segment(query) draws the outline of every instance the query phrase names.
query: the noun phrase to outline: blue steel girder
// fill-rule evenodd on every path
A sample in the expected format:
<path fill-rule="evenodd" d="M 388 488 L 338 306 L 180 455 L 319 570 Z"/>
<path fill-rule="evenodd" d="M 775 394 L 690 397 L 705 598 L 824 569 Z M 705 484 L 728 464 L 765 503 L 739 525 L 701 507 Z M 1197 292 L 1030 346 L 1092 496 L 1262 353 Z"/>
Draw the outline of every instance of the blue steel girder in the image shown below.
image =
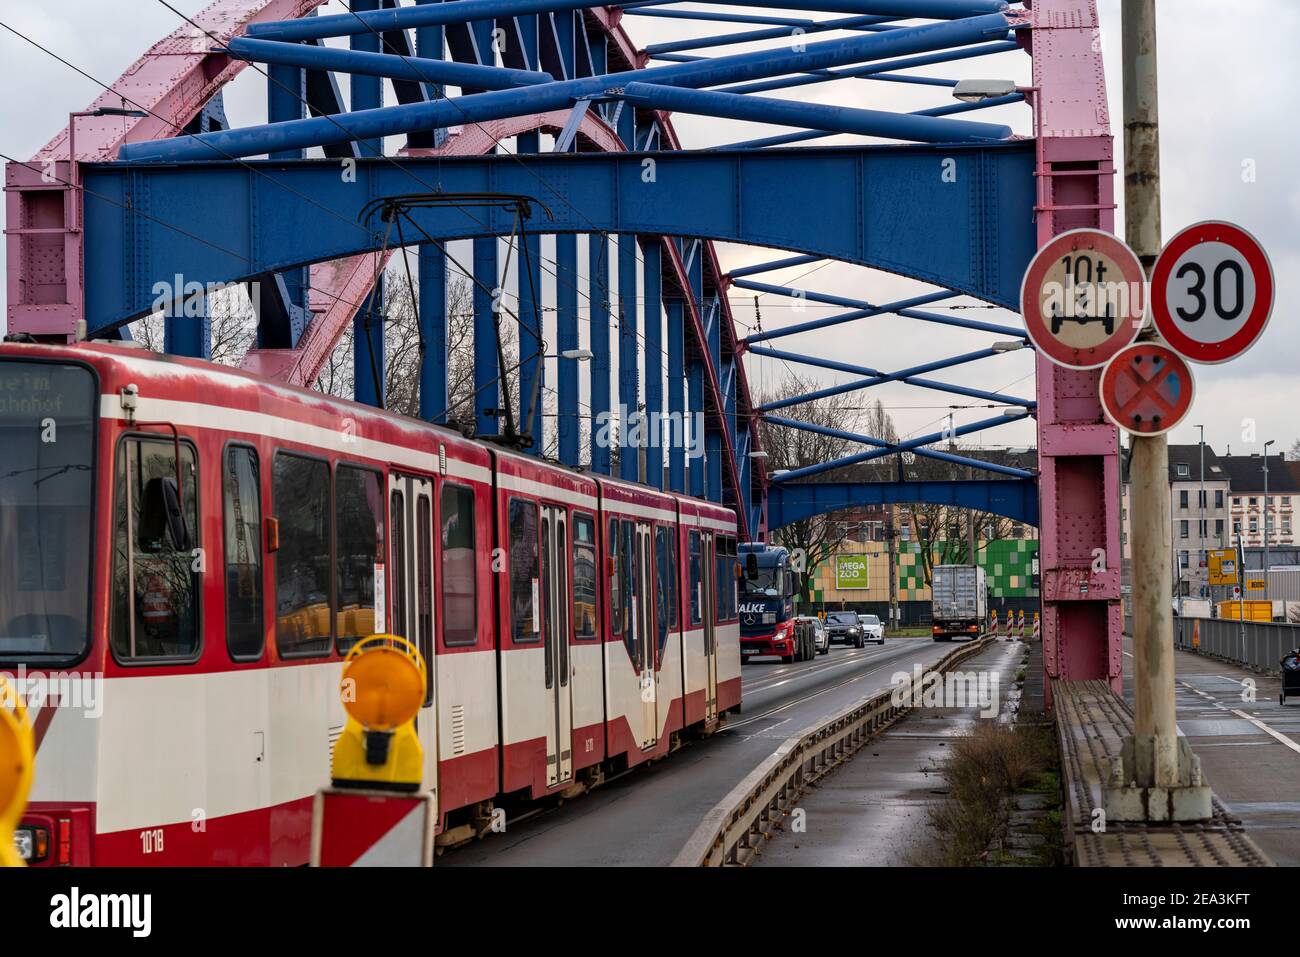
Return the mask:
<path fill-rule="evenodd" d="M 549 83 L 518 89 L 493 91 L 435 101 L 382 108 L 367 101 L 344 117 L 295 120 L 179 138 L 122 144 L 117 154 L 122 161 L 206 161 L 215 154 L 232 158 L 257 156 L 270 151 L 317 146 L 349 140 L 381 140 L 386 136 L 564 109 L 583 96 L 600 95 L 634 82 L 697 88 L 762 79 L 788 74 L 950 48 L 1007 36 L 1008 20 L 1000 13 L 879 33 L 811 43 L 790 49 L 752 51 L 693 62 L 627 70 L 614 78 L 602 76 Z M 442 7 L 464 15 L 475 0 L 460 0 Z M 352 49 L 364 52 L 371 44 L 356 32 L 351 36 Z M 400 12 L 420 15 L 431 8 L 417 6 Z M 958 127 L 949 126 L 951 138 L 967 138 Z M 326 54 L 305 46 L 298 52 L 314 56 Z M 971 139 L 988 139 L 983 133 L 975 133 Z M 946 122 L 928 117 L 930 124 Z M 403 61 L 399 69 L 410 69 Z"/>
<path fill-rule="evenodd" d="M 331 161 L 185 163 L 180 165 L 114 163 L 86 167 L 85 196 L 87 320 L 92 333 L 103 332 L 150 311 L 154 277 L 179 273 L 207 282 L 229 282 L 383 248 L 382 224 L 362 225 L 357 215 L 372 198 L 424 191 L 431 182 L 446 192 L 503 192 L 536 197 L 528 230 L 539 233 L 574 232 L 681 236 L 771 247 L 863 265 L 921 280 L 1009 308 L 1017 308 L 1020 280 L 1036 246 L 1033 225 L 1025 211 L 1034 205 L 1034 146 L 1020 143 L 949 146 L 842 147 L 744 152 L 589 153 L 359 160 L 354 183 Z M 440 208 L 412 211 L 423 241 L 509 235 L 512 223 L 504 212 Z M 938 174 L 948 160 L 955 161 L 956 183 Z M 655 161 L 653 182 L 644 177 L 646 159 Z"/>
<path fill-rule="evenodd" d="M 979 510 L 1004 516 L 1032 526 L 1039 525 L 1038 485 L 1035 479 L 947 481 L 786 483 L 774 485 L 768 492 L 768 526 L 770 530 L 815 516 L 854 507 L 889 504 L 934 504 Z"/>

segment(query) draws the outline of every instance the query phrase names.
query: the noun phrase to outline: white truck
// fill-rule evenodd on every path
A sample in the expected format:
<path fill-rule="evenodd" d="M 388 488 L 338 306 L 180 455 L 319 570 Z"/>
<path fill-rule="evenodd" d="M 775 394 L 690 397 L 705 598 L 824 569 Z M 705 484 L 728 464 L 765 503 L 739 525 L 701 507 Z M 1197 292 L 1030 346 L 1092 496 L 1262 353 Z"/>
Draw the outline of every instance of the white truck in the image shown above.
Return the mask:
<path fill-rule="evenodd" d="M 932 636 L 934 641 L 947 641 L 957 636 L 977 637 L 985 631 L 988 612 L 986 574 L 983 568 L 971 565 L 940 565 L 932 568 Z"/>

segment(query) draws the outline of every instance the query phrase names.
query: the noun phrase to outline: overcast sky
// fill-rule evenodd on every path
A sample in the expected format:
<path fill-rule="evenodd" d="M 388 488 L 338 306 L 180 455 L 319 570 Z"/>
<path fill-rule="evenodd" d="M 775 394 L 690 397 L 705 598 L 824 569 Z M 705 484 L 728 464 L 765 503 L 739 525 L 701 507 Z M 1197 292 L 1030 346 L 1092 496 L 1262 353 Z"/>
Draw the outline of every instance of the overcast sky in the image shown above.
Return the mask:
<path fill-rule="evenodd" d="M 1172 436 L 1173 441 L 1196 442 L 1195 422 L 1206 425 L 1206 437 L 1218 450 L 1252 451 L 1270 437 L 1285 449 L 1300 436 L 1300 335 L 1293 318 L 1300 296 L 1300 61 L 1300 4 L 1290 0 L 1255 0 L 1247 15 L 1228 16 L 1222 3 L 1205 0 L 1164 0 L 1159 5 L 1163 199 L 1165 238 L 1187 225 L 1208 218 L 1234 220 L 1251 231 L 1270 253 L 1278 283 L 1278 302 L 1266 336 L 1244 358 L 1225 365 L 1196 367 L 1197 397 L 1191 414 Z M 155 41 L 177 27 L 177 17 L 156 0 L 0 0 L 0 20 L 39 41 L 96 78 L 111 83 Z M 68 111 L 83 109 L 100 91 L 99 86 L 0 29 L 0 88 L 11 91 L 0 103 L 0 152 L 27 159 L 66 124 Z M 784 340 L 806 353 L 886 369 L 898 368 L 988 345 L 989 337 L 893 317 L 882 317 L 835 330 Z M 880 303 L 927 290 L 921 283 L 832 262 L 802 279 L 809 267 L 768 275 L 768 280 Z M 890 110 L 915 110 L 946 103 L 942 88 L 850 80 L 804 87 L 786 94 L 795 98 Z M 960 398 L 903 386 L 885 386 L 861 395 L 884 400 L 904 435 L 936 430 L 951 410 L 958 424 L 989 416 L 988 409 L 946 407 Z M 1000 356 L 943 376 L 950 381 L 1032 396 L 1034 368 L 1027 353 Z M 674 121 L 687 146 L 717 145 L 787 130 L 680 115 Z M 1117 137 L 1121 132 L 1119 0 L 1099 0 L 1111 111 Z M 640 47 L 661 40 L 744 29 L 736 26 L 628 16 L 625 23 Z M 1029 78 L 1029 57 L 1015 52 L 930 70 L 930 76 Z M 264 81 L 247 70 L 228 90 L 227 108 L 236 127 L 265 120 Z M 840 310 L 813 307 L 795 317 L 789 299 L 767 295 L 759 298 L 765 328 Z M 746 360 L 752 387 L 771 389 L 786 376 L 785 364 L 751 356 Z M 990 444 L 1031 444 L 1033 425 L 1021 422 L 971 439 Z M 1019 133 L 1031 133 L 1029 108 L 1011 105 L 976 115 L 1009 124 Z M 769 250 L 724 247 L 724 267 L 780 257 Z M 733 305 L 740 323 L 754 322 L 753 294 L 733 289 Z M 203 0 L 168 0 L 187 15 L 207 6 Z M 994 310 L 974 314 L 999 322 L 1020 323 L 1012 314 Z M 804 368 L 800 371 L 828 383 L 851 377 Z M 818 140 L 818 144 L 862 142 L 847 136 Z M 1253 445 L 1244 435 L 1250 419 L 1255 420 Z M 344 11 L 334 2 L 325 13 Z"/>

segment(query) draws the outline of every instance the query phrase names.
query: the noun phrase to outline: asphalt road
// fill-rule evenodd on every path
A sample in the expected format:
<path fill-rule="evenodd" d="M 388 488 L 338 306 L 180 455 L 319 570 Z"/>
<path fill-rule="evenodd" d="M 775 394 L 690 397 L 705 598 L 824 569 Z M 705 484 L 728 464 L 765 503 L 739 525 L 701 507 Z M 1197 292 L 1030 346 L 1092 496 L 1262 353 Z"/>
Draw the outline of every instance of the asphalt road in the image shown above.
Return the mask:
<path fill-rule="evenodd" d="M 1241 818 L 1248 834 L 1277 865 L 1300 866 L 1300 702 L 1290 699 L 1285 707 L 1278 703 L 1279 678 L 1254 674 L 1232 664 L 1181 651 L 1175 652 L 1177 721 L 1180 733 L 1186 735 L 1199 758 L 1206 781 L 1231 812 Z M 1125 635 L 1124 654 L 1125 696 L 1132 705 L 1132 642 Z"/>
<path fill-rule="evenodd" d="M 728 726 L 708 739 L 694 741 L 662 760 L 634 770 L 592 792 L 508 826 L 505 833 L 488 835 L 482 840 L 447 853 L 438 859 L 437 866 L 542 865 L 669 865 L 708 811 L 787 738 L 864 697 L 889 687 L 894 673 L 934 663 L 954 646 L 928 639 L 890 638 L 884 645 L 855 649 L 839 645 L 812 661 L 782 666 L 777 658 L 757 658 L 742 667 L 743 713 L 731 716 Z"/>

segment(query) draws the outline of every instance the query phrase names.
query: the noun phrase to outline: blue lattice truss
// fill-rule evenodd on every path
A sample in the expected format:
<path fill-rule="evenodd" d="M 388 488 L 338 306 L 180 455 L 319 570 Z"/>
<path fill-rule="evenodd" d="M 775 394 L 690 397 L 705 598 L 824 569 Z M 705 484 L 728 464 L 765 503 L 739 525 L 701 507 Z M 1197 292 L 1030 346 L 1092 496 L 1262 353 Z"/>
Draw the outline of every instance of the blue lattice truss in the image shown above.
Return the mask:
<path fill-rule="evenodd" d="M 706 411 L 706 384 L 713 381 L 721 399 L 709 409 L 703 468 L 687 467 L 683 448 L 620 449 L 620 475 L 734 504 L 751 532 L 769 526 L 854 505 L 904 501 L 945 502 L 1037 521 L 1034 475 L 926 448 L 943 434 L 897 443 L 841 432 L 864 452 L 766 479 L 752 474 L 753 423 L 810 428 L 776 412 L 802 401 L 893 381 L 989 400 L 1032 415 L 1034 402 L 943 382 L 925 374 L 1005 352 L 1005 345 L 889 371 L 830 360 L 768 344 L 799 332 L 884 314 L 974 329 L 1023 345 L 1023 329 L 925 310 L 932 303 L 963 294 L 1015 310 L 1024 269 L 1035 249 L 1035 151 L 1004 126 L 957 115 L 1022 99 L 1022 93 L 902 114 L 780 99 L 759 94 L 847 77 L 952 88 L 955 80 L 898 72 L 1019 48 L 999 0 L 752 0 L 745 5 L 844 14 L 831 20 L 675 8 L 669 0 L 625 4 L 625 15 L 723 22 L 758 28 L 651 46 L 641 68 L 615 60 L 613 45 L 573 0 L 460 0 L 450 3 L 353 0 L 348 14 L 255 25 L 222 52 L 263 65 L 268 74 L 268 124 L 229 130 L 218 103 L 180 137 L 126 145 L 115 163 L 85 168 L 86 314 L 90 335 L 105 337 L 156 307 L 156 278 L 180 275 L 206 283 L 260 282 L 259 346 L 293 349 L 310 321 L 308 265 L 393 248 L 392 225 L 365 213 L 374 200 L 406 194 L 508 194 L 528 199 L 525 219 L 501 207 L 426 206 L 408 210 L 406 244 L 420 246 L 421 415 L 435 422 L 446 418 L 445 242 L 474 239 L 473 274 L 489 290 L 499 282 L 497 239 L 523 229 L 517 311 L 540 316 L 540 234 L 556 235 L 556 343 L 548 344 L 520 318 L 521 397 L 539 394 L 546 356 L 558 359 L 559 457 L 579 464 L 578 363 L 560 356 L 578 346 L 577 234 L 591 234 L 586 291 L 591 302 L 590 414 L 623 406 L 670 413 Z M 705 287 L 704 248 L 699 239 L 787 250 L 798 255 L 730 273 L 737 288 L 787 295 L 797 291 L 745 277 L 830 258 L 926 281 L 938 291 L 897 302 L 877 303 L 799 290 L 798 295 L 848 311 L 736 341 L 722 334 L 723 289 Z M 383 137 L 402 135 L 413 150 L 442 144 L 448 128 L 549 112 L 569 111 L 551 153 L 541 154 L 537 131 L 519 133 L 515 155 L 384 157 Z M 861 484 L 797 480 L 906 450 L 1004 474 L 988 481 Z M 740 384 L 743 351 L 859 376 L 849 383 L 754 409 Z M 670 150 L 661 111 L 685 112 L 794 127 L 799 130 L 708 151 Z M 356 310 L 357 399 L 382 403 L 382 285 Z M 475 288 L 475 391 L 494 389 L 496 369 L 490 296 Z M 578 152 L 578 130 L 590 114 L 615 131 L 626 152 Z M 839 132 L 906 141 L 898 146 L 788 147 Z M 789 36 L 810 33 L 808 41 L 730 55 L 727 46 Z M 169 327 L 169 349 L 202 356 L 204 338 Z M 589 467 L 608 474 L 613 457 L 593 431 Z M 497 430 L 498 419 L 481 401 L 475 415 L 480 433 Z M 605 321 L 618 335 L 618 391 L 610 381 L 613 347 Z M 961 427 L 958 435 L 1015 420 L 1006 415 Z M 350 76 L 351 110 L 345 110 L 335 73 Z M 392 82 L 399 103 L 383 106 L 383 80 Z M 332 37 L 349 37 L 348 49 L 323 44 Z M 850 32 L 837 40 L 815 39 L 829 30 Z M 325 159 L 303 159 L 313 146 L 323 148 Z M 712 48 L 724 54 L 707 57 L 684 52 Z M 608 292 L 615 269 L 620 295 Z"/>

